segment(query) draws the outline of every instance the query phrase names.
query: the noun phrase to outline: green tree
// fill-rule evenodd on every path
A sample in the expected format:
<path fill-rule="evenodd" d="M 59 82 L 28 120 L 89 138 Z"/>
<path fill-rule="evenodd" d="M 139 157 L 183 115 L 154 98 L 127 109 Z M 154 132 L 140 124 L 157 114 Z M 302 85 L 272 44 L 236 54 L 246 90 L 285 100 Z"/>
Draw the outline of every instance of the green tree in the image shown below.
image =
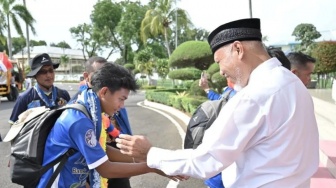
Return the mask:
<path fill-rule="evenodd" d="M 7 28 L 7 35 L 8 53 L 10 58 L 12 58 L 12 41 L 11 32 L 10 21 L 11 21 L 16 31 L 19 35 L 23 36 L 22 28 L 18 19 L 18 17 L 24 21 L 29 27 L 34 35 L 35 33 L 36 35 L 35 28 L 32 26 L 35 21 L 31 14 L 30 13 L 25 6 L 19 4 L 15 4 L 15 0 L 0 0 L 0 5 L 2 6 L 2 10 L 5 15 Z"/>
<path fill-rule="evenodd" d="M 13 37 L 12 40 L 12 44 L 13 54 L 18 54 L 16 53 L 22 52 L 22 57 L 23 55 L 23 53 L 27 52 L 27 49 L 23 50 L 26 46 L 26 39 L 23 37 Z M 46 45 L 46 42 L 42 40 L 38 41 L 32 40 L 30 42 L 31 46 L 37 46 Z"/>
<path fill-rule="evenodd" d="M 5 17 L 4 13 L 1 10 L 0 13 L 0 45 L 1 47 L 5 47 L 6 43 L 6 38 L 3 33 L 4 33 L 4 32 L 7 28 Z M 5 49 L 0 49 L 1 51 L 1 52 Z"/>
<path fill-rule="evenodd" d="M 169 72 L 168 61 L 168 59 L 158 59 L 157 62 L 156 70 L 160 78 L 163 78 L 161 79 L 165 80 Z"/>
<path fill-rule="evenodd" d="M 326 88 L 327 85 L 330 77 L 335 77 L 336 67 L 336 42 L 334 41 L 323 41 L 325 42 L 320 42 L 316 44 L 316 48 L 312 49 L 312 54 L 317 60 L 314 71 L 318 76 L 318 82 L 322 88 Z M 321 77 L 327 79 L 321 80 L 320 79 Z"/>
<path fill-rule="evenodd" d="M 116 30 L 117 33 L 120 37 L 119 45 L 124 47 L 120 49 L 120 54 L 123 59 L 124 63 L 129 63 L 133 62 L 134 54 L 133 54 L 131 46 L 135 47 L 137 49 L 143 49 L 143 43 L 141 42 L 140 35 L 140 30 L 141 22 L 144 16 L 146 11 L 146 7 L 142 5 L 139 1 L 135 2 L 133 2 L 126 0 L 128 1 L 122 1 L 121 3 L 122 9 L 121 18 L 117 25 Z"/>
<path fill-rule="evenodd" d="M 319 38 L 321 36 L 320 32 L 317 31 L 316 27 L 312 24 L 304 23 L 300 23 L 302 24 L 297 25 L 294 30 L 292 34 L 292 36 L 295 36 L 295 40 L 297 41 L 301 41 L 301 45 L 299 50 L 302 51 L 308 52 L 314 42 L 314 40 Z"/>
<path fill-rule="evenodd" d="M 87 59 L 86 53 L 89 57 L 95 56 L 99 52 L 103 51 L 102 50 L 102 44 L 106 38 L 104 38 L 104 32 L 93 28 L 91 24 L 87 24 L 85 23 L 83 24 L 79 24 L 78 26 L 70 28 L 70 32 L 72 35 L 72 37 L 76 39 L 76 41 L 83 47 L 81 48 L 85 62 Z"/>
<path fill-rule="evenodd" d="M 60 60 L 64 67 L 67 67 L 68 64 L 70 59 L 67 55 L 62 55 L 60 58 Z M 71 71 L 71 66 L 69 70 L 71 73 L 70 69 Z"/>
<path fill-rule="evenodd" d="M 201 70 L 206 70 L 213 62 L 213 55 L 211 51 L 210 47 L 208 43 L 204 41 L 187 41 L 178 46 L 174 51 L 169 59 L 169 66 L 173 68 L 176 67 L 178 68 L 193 67 L 197 68 Z"/>
<path fill-rule="evenodd" d="M 121 19 L 122 8 L 120 3 L 116 3 L 111 1 L 112 0 L 101 0 L 103 1 L 98 1 L 94 6 L 94 10 L 93 10 L 91 15 L 90 15 L 93 25 L 94 29 L 101 31 L 103 30 L 104 34 L 104 39 L 105 40 L 101 41 L 101 46 L 102 46 L 109 50 L 108 56 L 106 59 L 111 55 L 117 50 L 121 51 L 121 53 L 124 49 L 124 47 L 121 43 L 120 40 L 120 35 L 117 34 L 116 28 Z"/>
<path fill-rule="evenodd" d="M 180 26 L 182 27 L 179 26 L 177 30 L 178 34 L 178 42 L 176 42 L 176 37 L 174 32 L 174 37 L 172 37 L 170 44 L 171 49 L 177 48 L 175 46 L 177 43 L 178 45 L 188 41 L 206 41 L 209 34 L 209 33 L 207 30 L 199 28 L 193 28 L 193 26 L 184 27 Z M 174 30 L 176 31 L 175 28 Z"/>
<path fill-rule="evenodd" d="M 64 41 L 62 41 L 56 44 L 55 43 L 51 43 L 50 46 L 58 47 L 64 49 L 71 49 L 70 45 L 66 42 Z"/>
<path fill-rule="evenodd" d="M 47 46 L 47 45 L 46 41 L 42 40 L 37 41 L 33 40 L 30 40 L 30 46 L 33 46 L 31 47 L 36 46 Z"/>
<path fill-rule="evenodd" d="M 155 58 L 153 55 L 152 49 L 150 48 L 146 48 L 140 51 L 136 54 L 134 60 L 135 58 L 135 64 L 137 69 L 139 69 L 142 74 L 147 74 L 149 79 L 150 79 L 150 76 L 152 76 L 156 67 L 155 60 L 154 62 Z"/>
<path fill-rule="evenodd" d="M 158 36 L 163 35 L 168 55 L 169 57 L 171 53 L 169 42 L 169 37 L 172 32 L 171 28 L 175 18 L 175 13 L 177 15 L 179 26 L 187 25 L 191 25 L 191 22 L 186 13 L 183 9 L 177 8 L 173 9 L 173 1 L 169 0 L 158 0 L 151 2 L 153 7 L 154 4 L 156 6 L 148 10 L 147 11 L 143 20 L 141 24 L 141 37 L 142 41 L 146 44 L 148 38 L 153 38 Z"/>
<path fill-rule="evenodd" d="M 23 37 L 13 37 L 12 40 L 12 44 L 13 54 L 16 54 L 20 52 L 21 50 L 22 54 L 24 53 L 23 49 L 26 45 L 26 39 Z"/>

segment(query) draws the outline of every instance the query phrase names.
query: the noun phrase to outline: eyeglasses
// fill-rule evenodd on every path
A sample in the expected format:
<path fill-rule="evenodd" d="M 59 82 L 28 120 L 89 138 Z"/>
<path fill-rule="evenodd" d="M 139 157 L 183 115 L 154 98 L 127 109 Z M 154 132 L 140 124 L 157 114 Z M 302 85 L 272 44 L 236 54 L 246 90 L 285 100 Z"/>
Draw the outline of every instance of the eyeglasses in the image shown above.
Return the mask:
<path fill-rule="evenodd" d="M 50 68 L 51 69 L 42 69 L 36 74 L 42 75 L 43 74 L 44 75 L 48 73 L 52 73 L 50 74 L 54 73 L 54 69 Z"/>

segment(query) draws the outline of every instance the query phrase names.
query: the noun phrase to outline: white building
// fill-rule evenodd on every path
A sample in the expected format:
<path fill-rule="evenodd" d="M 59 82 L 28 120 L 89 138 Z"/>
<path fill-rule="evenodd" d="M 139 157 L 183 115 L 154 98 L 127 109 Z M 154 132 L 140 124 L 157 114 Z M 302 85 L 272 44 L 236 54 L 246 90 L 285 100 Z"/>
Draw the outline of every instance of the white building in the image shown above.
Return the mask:
<path fill-rule="evenodd" d="M 42 46 L 35 46 L 30 48 L 30 57 L 31 59 L 35 56 L 42 53 L 48 53 L 54 63 L 60 63 L 61 56 L 62 56 L 66 55 L 69 59 L 69 61 L 66 66 L 61 63 L 58 69 L 56 70 L 57 72 L 70 73 L 72 69 L 70 68 L 75 68 L 76 66 L 76 70 L 81 67 L 84 68 L 84 63 L 85 61 L 84 56 L 82 50 L 72 49 L 63 49 L 58 47 Z M 22 66 L 23 64 L 25 68 L 29 66 L 27 59 L 27 50 L 25 47 L 22 51 L 14 55 L 13 58 Z M 86 58 L 88 58 L 87 54 L 86 53 Z"/>

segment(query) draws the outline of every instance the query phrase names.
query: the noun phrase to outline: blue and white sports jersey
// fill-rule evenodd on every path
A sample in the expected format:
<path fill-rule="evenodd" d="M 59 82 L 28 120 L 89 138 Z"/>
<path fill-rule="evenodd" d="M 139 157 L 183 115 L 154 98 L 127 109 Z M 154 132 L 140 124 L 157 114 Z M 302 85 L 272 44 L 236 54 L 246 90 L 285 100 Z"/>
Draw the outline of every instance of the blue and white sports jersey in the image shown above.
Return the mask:
<path fill-rule="evenodd" d="M 66 109 L 63 113 L 57 120 L 48 137 L 46 143 L 44 155 L 43 166 L 54 160 L 66 152 L 69 148 L 73 148 L 78 151 L 72 156 L 68 160 L 53 184 L 53 187 L 63 188 L 76 187 L 76 188 L 85 187 L 86 180 L 90 171 L 108 160 L 108 157 L 99 143 L 99 138 L 100 130 L 97 131 L 92 121 L 85 116 L 82 112 L 72 109 Z M 40 188 L 44 188 L 48 182 L 56 166 L 42 176 L 38 186 Z"/>

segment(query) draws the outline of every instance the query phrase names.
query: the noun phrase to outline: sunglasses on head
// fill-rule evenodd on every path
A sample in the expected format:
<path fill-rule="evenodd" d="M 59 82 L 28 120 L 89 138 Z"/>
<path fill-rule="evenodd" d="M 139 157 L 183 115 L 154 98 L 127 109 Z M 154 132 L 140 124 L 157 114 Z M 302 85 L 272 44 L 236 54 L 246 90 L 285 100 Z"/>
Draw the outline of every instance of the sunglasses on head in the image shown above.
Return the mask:
<path fill-rule="evenodd" d="M 36 73 L 40 75 L 43 74 L 44 75 L 48 73 L 54 73 L 54 69 L 52 68 L 48 69 L 43 69 L 37 72 L 39 73 Z"/>

